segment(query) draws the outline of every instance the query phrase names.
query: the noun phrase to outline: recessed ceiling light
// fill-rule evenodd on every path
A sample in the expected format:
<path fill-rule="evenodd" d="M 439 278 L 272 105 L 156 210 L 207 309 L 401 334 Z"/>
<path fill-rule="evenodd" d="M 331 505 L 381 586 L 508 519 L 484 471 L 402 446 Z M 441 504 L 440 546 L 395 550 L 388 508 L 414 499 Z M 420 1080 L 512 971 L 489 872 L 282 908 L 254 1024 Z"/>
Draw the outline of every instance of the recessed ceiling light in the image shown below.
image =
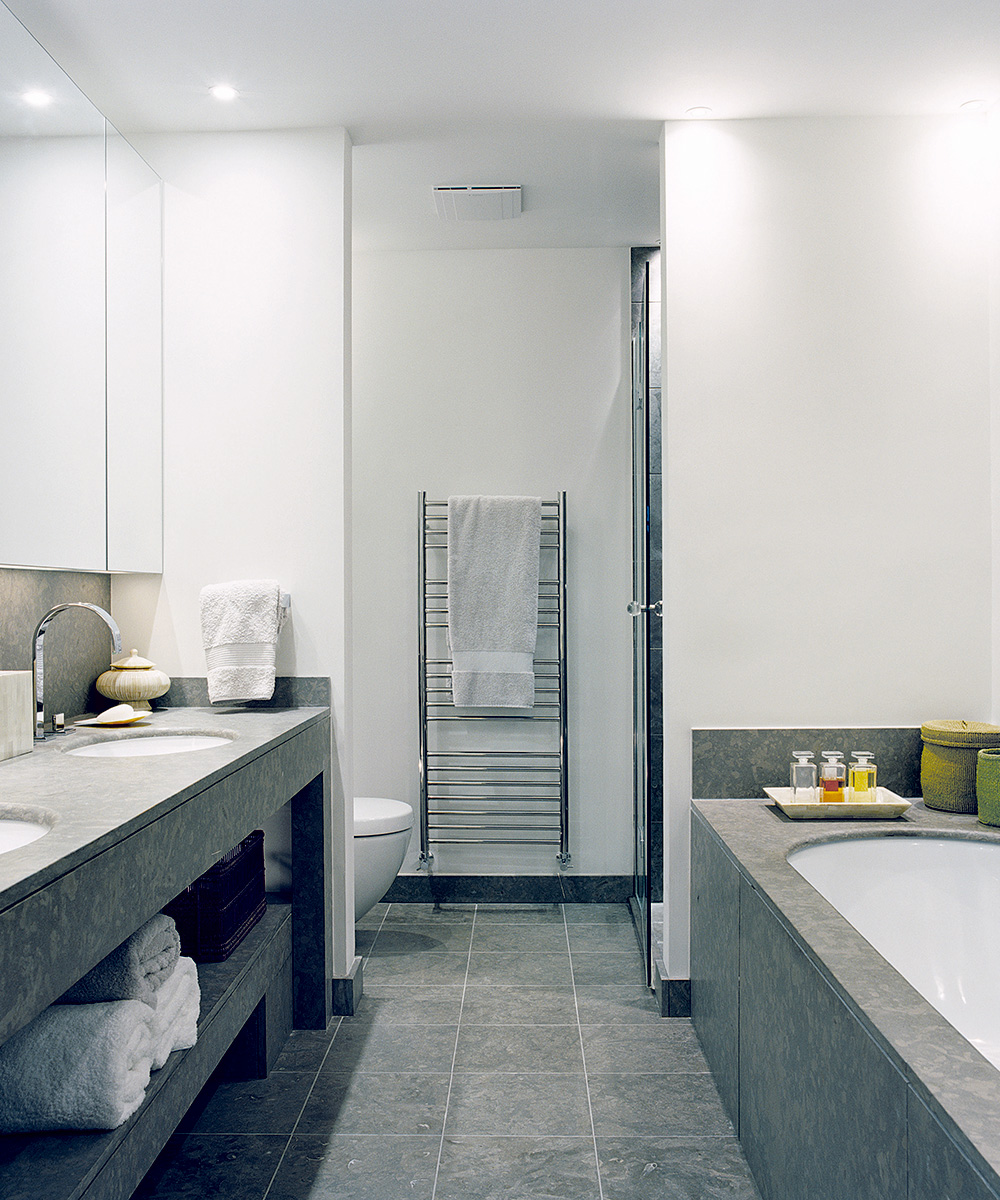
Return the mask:
<path fill-rule="evenodd" d="M 987 106 L 986 101 L 982 99 L 972 99 L 964 102 L 960 105 L 960 111 L 967 112 L 980 112 L 985 110 Z"/>
<path fill-rule="evenodd" d="M 239 93 L 235 88 L 227 84 L 218 84 L 210 88 L 210 94 L 218 100 L 225 102 L 229 102 L 237 98 Z"/>
<path fill-rule="evenodd" d="M 39 89 L 32 89 L 22 93 L 22 98 L 25 103 L 33 107 L 40 108 L 46 107 L 52 103 L 53 99 L 52 95 Z"/>
<path fill-rule="evenodd" d="M 685 110 L 685 116 L 693 119 L 704 118 L 711 116 L 713 111 L 710 107 L 704 106 L 695 106 Z"/>

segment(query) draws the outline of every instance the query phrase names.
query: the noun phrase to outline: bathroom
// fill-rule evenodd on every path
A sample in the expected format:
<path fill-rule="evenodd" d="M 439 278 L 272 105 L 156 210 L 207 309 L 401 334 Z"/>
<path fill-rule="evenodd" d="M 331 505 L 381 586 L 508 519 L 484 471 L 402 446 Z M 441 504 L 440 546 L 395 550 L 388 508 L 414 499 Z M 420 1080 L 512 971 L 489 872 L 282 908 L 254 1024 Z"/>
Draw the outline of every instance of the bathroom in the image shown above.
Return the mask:
<path fill-rule="evenodd" d="M 991 719 L 1000 680 L 993 624 L 993 345 L 997 344 L 995 213 L 988 192 L 997 134 L 988 117 L 861 115 L 847 102 L 828 114 L 686 123 L 661 109 L 639 149 L 654 188 L 619 255 L 600 240 L 530 249 L 388 246 L 349 253 L 350 182 L 378 181 L 379 144 L 350 145 L 342 130 L 150 133 L 141 147 L 167 182 L 164 575 L 95 577 L 128 637 L 175 678 L 203 676 L 205 659 L 191 615 L 203 583 L 267 569 L 293 592 L 293 636 L 279 648 L 279 674 L 329 680 L 346 790 L 413 798 L 415 664 L 411 653 L 416 491 L 566 489 L 574 520 L 573 660 L 580 698 L 571 740 L 579 792 L 573 874 L 611 876 L 630 872 L 629 554 L 627 387 L 628 246 L 664 242 L 668 409 L 664 545 L 666 596 L 665 964 L 669 979 L 688 979 L 688 825 L 692 728 L 912 724 L 942 713 Z M 14 9 L 55 53 L 74 48 L 53 7 L 23 3 Z M 570 344 L 573 369 L 507 353 L 528 328 L 536 339 Z M 335 976 L 348 973 L 355 952 L 346 888 L 336 894 Z M 56 575 L 13 575 L 31 621 L 51 605 Z M 275 305 L 275 246 L 300 287 Z M 336 844 L 335 876 L 346 878 L 350 848 L 345 821 Z M 661 231 L 655 186 L 662 167 L 668 220 Z M 101 63 L 78 50 L 78 73 L 100 78 Z M 431 446 L 437 420 L 460 446 Z M 447 466 L 460 452 L 464 475 L 457 483 Z M 542 875 L 552 867 L 528 862 L 517 868 Z M 71 579 L 65 598 L 88 598 Z M 376 535 L 392 549 L 368 552 Z"/>

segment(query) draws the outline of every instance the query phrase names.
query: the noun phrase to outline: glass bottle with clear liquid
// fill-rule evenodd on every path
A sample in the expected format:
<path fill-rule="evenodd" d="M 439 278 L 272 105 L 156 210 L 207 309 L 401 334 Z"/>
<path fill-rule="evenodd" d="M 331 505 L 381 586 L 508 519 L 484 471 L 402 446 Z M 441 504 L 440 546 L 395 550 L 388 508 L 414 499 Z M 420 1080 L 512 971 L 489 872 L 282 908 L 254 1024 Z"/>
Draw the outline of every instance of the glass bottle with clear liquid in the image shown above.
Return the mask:
<path fill-rule="evenodd" d="M 816 803 L 816 797 L 817 767 L 811 760 L 815 757 L 813 752 L 792 751 L 797 761 L 792 763 L 790 767 L 790 781 L 792 797 L 792 801 L 796 803 Z"/>
<path fill-rule="evenodd" d="M 822 754 L 825 761 L 819 766 L 819 799 L 823 802 L 845 802 L 845 790 L 847 770 L 843 760 L 843 752 L 823 752 Z"/>
<path fill-rule="evenodd" d="M 876 764 L 871 760 L 874 752 L 864 751 L 854 751 L 853 755 L 854 759 L 850 765 L 849 776 L 850 799 L 856 803 L 875 803 L 877 799 L 876 776 Z"/>

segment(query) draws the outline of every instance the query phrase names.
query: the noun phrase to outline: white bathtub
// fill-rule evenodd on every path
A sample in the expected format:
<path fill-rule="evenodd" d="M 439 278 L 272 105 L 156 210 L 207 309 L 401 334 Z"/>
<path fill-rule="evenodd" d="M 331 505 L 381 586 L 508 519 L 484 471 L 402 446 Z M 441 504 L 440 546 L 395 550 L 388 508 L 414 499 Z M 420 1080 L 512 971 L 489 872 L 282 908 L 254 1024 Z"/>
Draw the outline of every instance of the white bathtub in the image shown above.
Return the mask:
<path fill-rule="evenodd" d="M 836 908 L 883 957 L 991 1063 L 1000 1067 L 1000 842 L 921 836 L 875 836 L 818 843 L 790 851 L 786 860 Z"/>

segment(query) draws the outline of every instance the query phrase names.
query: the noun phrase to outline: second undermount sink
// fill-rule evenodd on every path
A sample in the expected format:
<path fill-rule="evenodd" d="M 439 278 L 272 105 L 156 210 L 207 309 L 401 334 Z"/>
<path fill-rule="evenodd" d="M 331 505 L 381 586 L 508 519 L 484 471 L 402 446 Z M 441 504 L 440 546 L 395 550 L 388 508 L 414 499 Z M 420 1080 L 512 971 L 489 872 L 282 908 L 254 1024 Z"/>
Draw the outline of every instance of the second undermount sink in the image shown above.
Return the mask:
<path fill-rule="evenodd" d="M 0 854 L 29 844 L 37 840 L 49 832 L 51 826 L 16 810 L 6 811 L 0 807 Z"/>
<path fill-rule="evenodd" d="M 202 734 L 161 732 L 144 736 L 137 736 L 95 741 L 66 751 L 70 755 L 85 757 L 116 758 L 174 754 L 208 749 L 227 744 L 233 740 L 232 736 Z"/>

